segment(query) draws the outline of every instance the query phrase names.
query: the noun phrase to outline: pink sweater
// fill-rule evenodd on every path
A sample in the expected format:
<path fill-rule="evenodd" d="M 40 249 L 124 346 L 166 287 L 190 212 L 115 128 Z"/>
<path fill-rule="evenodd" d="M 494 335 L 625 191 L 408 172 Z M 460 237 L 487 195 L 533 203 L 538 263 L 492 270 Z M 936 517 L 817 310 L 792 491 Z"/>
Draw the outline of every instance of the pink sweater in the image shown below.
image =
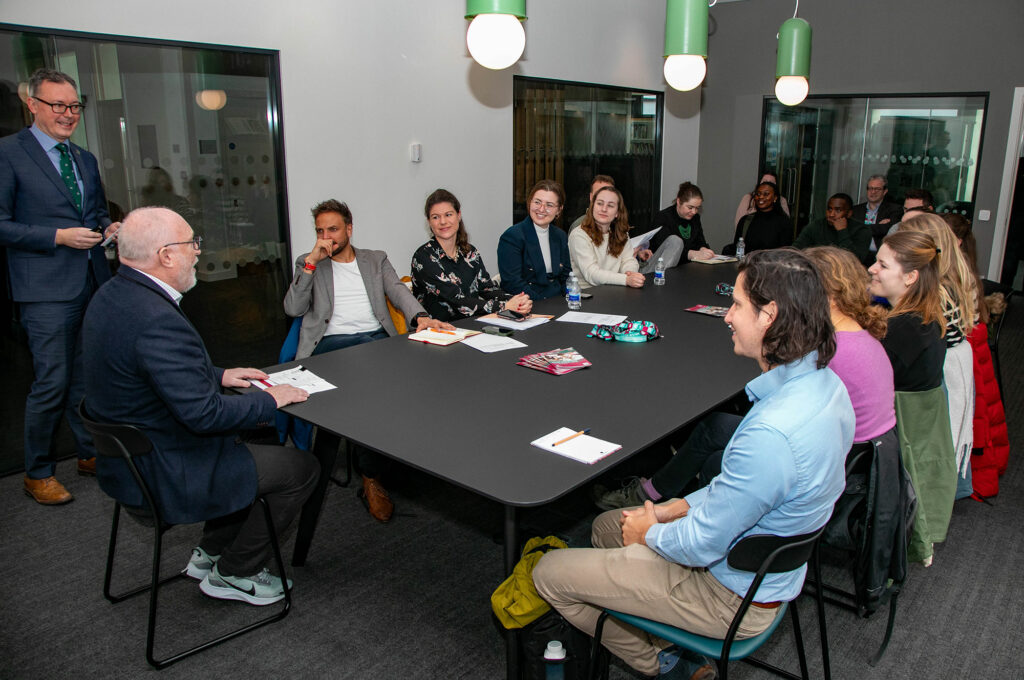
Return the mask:
<path fill-rule="evenodd" d="M 855 425 L 854 442 L 867 441 L 886 432 L 895 426 L 893 369 L 888 357 L 880 342 L 866 330 L 836 332 L 837 351 L 829 365 L 846 386 L 855 412 Z"/>

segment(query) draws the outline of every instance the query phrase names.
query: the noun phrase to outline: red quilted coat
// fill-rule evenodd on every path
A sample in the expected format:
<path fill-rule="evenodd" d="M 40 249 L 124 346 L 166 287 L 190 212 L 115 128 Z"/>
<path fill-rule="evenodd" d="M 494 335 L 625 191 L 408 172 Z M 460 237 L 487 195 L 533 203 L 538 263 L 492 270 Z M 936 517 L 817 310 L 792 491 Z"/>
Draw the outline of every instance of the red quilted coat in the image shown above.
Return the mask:
<path fill-rule="evenodd" d="M 984 497 L 995 496 L 998 492 L 998 476 L 1004 473 L 1008 464 L 1009 445 L 1005 413 L 994 371 L 990 349 L 987 342 L 988 332 L 986 324 L 978 324 L 969 336 L 973 352 L 973 365 L 976 393 L 974 423 L 974 454 L 971 458 L 973 488 L 976 493 Z"/>

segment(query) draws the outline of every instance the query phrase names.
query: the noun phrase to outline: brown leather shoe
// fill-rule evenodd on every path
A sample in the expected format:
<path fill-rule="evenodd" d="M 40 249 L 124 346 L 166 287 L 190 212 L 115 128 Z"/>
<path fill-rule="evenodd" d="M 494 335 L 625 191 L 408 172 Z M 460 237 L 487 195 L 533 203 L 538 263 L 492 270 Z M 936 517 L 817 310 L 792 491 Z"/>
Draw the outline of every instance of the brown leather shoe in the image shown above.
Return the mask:
<path fill-rule="evenodd" d="M 88 459 L 83 459 L 79 458 L 77 462 L 77 471 L 79 475 L 86 476 L 96 476 L 96 458 L 93 457 Z"/>
<path fill-rule="evenodd" d="M 394 506 L 387 492 L 376 479 L 363 476 L 363 485 L 358 495 L 371 515 L 380 522 L 388 522 L 393 514 Z"/>
<path fill-rule="evenodd" d="M 57 505 L 67 503 L 73 500 L 72 494 L 53 476 L 42 479 L 33 479 L 26 476 L 24 480 L 24 492 L 38 503 L 45 505 Z"/>

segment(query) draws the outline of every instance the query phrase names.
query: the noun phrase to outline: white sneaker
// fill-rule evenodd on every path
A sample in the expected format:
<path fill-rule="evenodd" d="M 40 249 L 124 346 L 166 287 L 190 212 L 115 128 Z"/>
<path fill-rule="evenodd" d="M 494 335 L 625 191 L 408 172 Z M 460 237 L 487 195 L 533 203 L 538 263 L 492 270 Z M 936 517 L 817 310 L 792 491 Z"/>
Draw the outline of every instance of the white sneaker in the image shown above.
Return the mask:
<path fill-rule="evenodd" d="M 198 581 L 202 581 L 213 568 L 216 563 L 220 558 L 220 555 L 210 555 L 200 547 L 193 548 L 191 557 L 186 567 L 182 572 L 188 576 Z"/>
<path fill-rule="evenodd" d="M 259 606 L 273 604 L 284 598 L 283 580 L 272 574 L 265 568 L 255 575 L 248 577 L 229 576 L 221 575 L 216 565 L 200 583 L 200 590 L 208 596 L 219 599 L 236 600 Z M 289 590 L 293 585 L 289 578 L 288 584 Z"/>

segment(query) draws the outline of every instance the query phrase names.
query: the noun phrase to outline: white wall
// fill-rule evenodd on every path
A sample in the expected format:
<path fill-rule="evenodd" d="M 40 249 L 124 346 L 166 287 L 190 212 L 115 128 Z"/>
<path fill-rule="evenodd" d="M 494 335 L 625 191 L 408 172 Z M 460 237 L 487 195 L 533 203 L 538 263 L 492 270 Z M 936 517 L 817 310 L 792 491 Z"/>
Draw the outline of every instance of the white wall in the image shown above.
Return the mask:
<path fill-rule="evenodd" d="M 534 0 L 528 3 L 527 50 L 519 65 L 501 72 L 488 71 L 473 63 L 465 47 L 464 0 L 393 0 L 378 2 L 247 0 L 178 0 L 170 4 L 107 0 L 72 3 L 43 0 L 32 3 L 5 3 L 0 21 L 48 28 L 280 50 L 284 133 L 293 254 L 305 253 L 314 240 L 308 210 L 327 196 L 347 201 L 354 214 L 354 244 L 387 250 L 400 273 L 407 271 L 412 251 L 428 237 L 421 205 L 428 192 L 442 185 L 459 196 L 470 235 L 492 269 L 496 269 L 495 250 L 499 234 L 512 222 L 512 74 L 660 90 L 667 88 L 661 76 L 664 6 L 662 0 Z M 664 133 L 663 204 L 672 199 L 678 182 L 696 179 L 700 94 L 668 91 Z M 423 162 L 410 163 L 408 146 L 415 141 L 423 145 Z"/>

